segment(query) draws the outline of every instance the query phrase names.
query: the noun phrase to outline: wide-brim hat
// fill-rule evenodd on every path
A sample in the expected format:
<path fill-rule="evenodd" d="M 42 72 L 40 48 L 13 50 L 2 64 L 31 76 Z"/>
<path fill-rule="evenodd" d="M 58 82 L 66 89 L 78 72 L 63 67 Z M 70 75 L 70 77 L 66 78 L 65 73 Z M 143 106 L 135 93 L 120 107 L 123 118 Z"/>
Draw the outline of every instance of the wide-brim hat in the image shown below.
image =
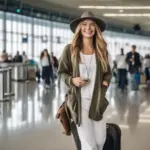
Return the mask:
<path fill-rule="evenodd" d="M 102 20 L 94 16 L 93 13 L 89 12 L 84 12 L 81 17 L 74 20 L 70 23 L 70 28 L 73 33 L 75 33 L 75 31 L 77 27 L 80 22 L 85 20 L 88 19 L 93 20 L 99 27 L 102 33 L 106 28 L 106 23 Z"/>

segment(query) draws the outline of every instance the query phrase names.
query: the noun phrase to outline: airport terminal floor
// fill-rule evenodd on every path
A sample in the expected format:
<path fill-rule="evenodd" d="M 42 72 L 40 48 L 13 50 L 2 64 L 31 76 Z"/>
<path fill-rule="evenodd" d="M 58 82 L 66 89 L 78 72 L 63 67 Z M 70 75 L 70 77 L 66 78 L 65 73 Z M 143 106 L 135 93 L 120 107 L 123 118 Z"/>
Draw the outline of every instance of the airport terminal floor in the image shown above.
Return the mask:
<path fill-rule="evenodd" d="M 26 82 L 27 83 L 17 82 L 13 82 L 13 88 L 15 95 L 11 101 L 7 102 L 0 102 L 0 150 L 75 150 L 75 146 L 72 137 L 68 137 L 62 134 L 62 130 L 59 124 L 58 120 L 55 119 L 55 115 L 59 106 L 62 103 L 64 95 L 64 90 L 58 86 L 56 80 L 56 87 L 53 86 L 49 89 L 45 90 L 41 82 L 39 85 L 36 81 Z M 116 84 L 112 83 L 107 93 L 107 97 L 110 104 L 105 114 L 107 122 L 117 123 L 120 127 L 122 131 L 122 150 L 149 150 L 150 144 L 149 140 L 150 138 L 150 91 L 147 90 L 131 91 L 127 89 L 127 91 L 123 93 L 117 89 Z"/>

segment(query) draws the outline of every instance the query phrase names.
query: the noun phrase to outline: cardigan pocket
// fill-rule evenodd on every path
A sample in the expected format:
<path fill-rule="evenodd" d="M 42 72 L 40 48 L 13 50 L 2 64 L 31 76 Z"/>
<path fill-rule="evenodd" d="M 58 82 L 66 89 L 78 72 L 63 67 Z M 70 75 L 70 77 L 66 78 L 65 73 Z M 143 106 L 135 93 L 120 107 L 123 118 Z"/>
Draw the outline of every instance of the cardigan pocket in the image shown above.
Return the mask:
<path fill-rule="evenodd" d="M 105 98 L 104 98 L 102 106 L 100 109 L 101 114 L 103 115 L 103 114 L 107 108 L 107 107 L 109 104 L 108 100 Z"/>
<path fill-rule="evenodd" d="M 109 104 L 109 103 L 105 96 L 107 91 L 107 88 L 104 86 L 102 86 L 101 99 L 101 104 L 102 102 L 100 109 L 101 114 L 103 114 L 107 108 L 107 107 Z"/>
<path fill-rule="evenodd" d="M 77 120 L 77 114 L 78 106 L 78 102 L 75 95 L 69 94 L 68 97 L 67 106 L 70 112 L 71 116 L 73 120 L 73 122 L 74 120 L 76 124 Z"/>

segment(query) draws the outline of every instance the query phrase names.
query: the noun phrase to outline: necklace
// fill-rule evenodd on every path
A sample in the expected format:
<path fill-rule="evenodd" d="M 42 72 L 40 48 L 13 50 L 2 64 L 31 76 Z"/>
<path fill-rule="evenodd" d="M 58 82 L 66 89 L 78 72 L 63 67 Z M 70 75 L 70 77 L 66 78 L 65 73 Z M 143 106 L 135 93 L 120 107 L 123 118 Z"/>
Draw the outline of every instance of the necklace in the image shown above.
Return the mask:
<path fill-rule="evenodd" d="M 90 77 L 91 69 L 91 65 L 93 57 L 93 53 L 90 59 L 89 66 L 87 64 L 84 54 L 83 55 L 83 59 L 86 71 L 86 75 L 84 76 L 84 80 L 88 82 L 90 81 Z"/>
<path fill-rule="evenodd" d="M 86 59 L 84 54 L 81 53 L 81 57 L 83 62 L 84 69 L 82 70 L 83 74 L 82 73 L 83 76 L 82 77 L 84 81 L 88 82 L 88 85 L 83 88 L 85 88 L 89 91 L 88 92 L 86 96 L 86 99 L 90 100 L 92 96 L 91 89 L 91 85 L 92 81 L 91 83 L 93 71 L 92 70 L 92 66 L 93 58 L 95 55 L 94 54 L 90 55 L 85 55 L 89 58 L 87 59 Z"/>

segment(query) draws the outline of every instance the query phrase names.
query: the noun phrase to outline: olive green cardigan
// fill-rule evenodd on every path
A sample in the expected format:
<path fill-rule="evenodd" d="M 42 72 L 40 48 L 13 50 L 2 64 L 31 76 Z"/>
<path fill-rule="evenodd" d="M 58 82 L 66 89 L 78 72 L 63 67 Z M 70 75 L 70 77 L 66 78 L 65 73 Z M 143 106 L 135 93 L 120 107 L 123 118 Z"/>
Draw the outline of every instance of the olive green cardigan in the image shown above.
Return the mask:
<path fill-rule="evenodd" d="M 76 124 L 80 125 L 82 123 L 81 116 L 81 91 L 79 87 L 75 87 L 72 82 L 72 78 L 74 77 L 78 77 L 80 76 L 79 69 L 79 62 L 78 57 L 72 62 L 71 60 L 70 45 L 67 45 L 64 50 L 61 57 L 59 65 L 58 73 L 64 81 L 68 88 L 68 100 L 67 105 L 69 109 L 72 116 L 72 118 Z M 89 118 L 93 120 L 98 121 L 102 119 L 104 111 L 105 111 L 108 105 L 108 102 L 105 97 L 106 89 L 102 84 L 104 80 L 105 81 L 108 82 L 109 85 L 111 78 L 111 73 L 110 66 L 108 66 L 108 71 L 105 73 L 103 73 L 99 59 L 96 56 L 96 62 L 97 66 L 95 83 L 94 88 L 91 105 L 90 107 L 89 114 Z M 99 111 L 97 111 L 96 112 L 97 106 Z"/>

